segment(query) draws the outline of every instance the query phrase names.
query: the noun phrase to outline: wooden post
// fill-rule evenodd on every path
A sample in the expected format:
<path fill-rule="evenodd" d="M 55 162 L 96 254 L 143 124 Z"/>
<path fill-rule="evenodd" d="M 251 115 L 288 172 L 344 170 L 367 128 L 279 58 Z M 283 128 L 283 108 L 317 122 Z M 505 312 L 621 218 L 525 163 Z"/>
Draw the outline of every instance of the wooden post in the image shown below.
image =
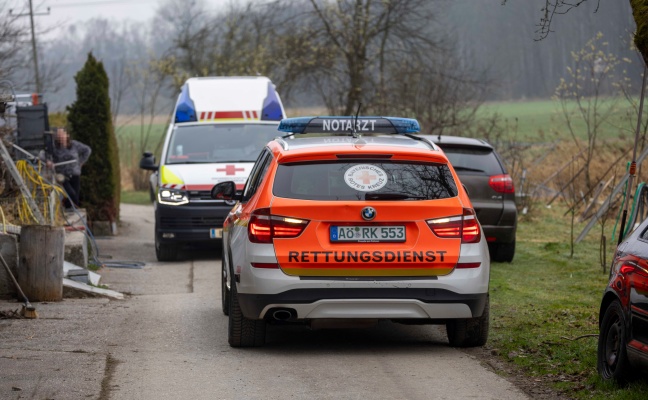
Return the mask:
<path fill-rule="evenodd" d="M 30 301 L 60 301 L 63 297 L 63 287 L 62 283 L 63 275 L 64 249 L 64 228 L 45 225 L 22 226 L 19 249 L 19 264 L 17 281 Z"/>

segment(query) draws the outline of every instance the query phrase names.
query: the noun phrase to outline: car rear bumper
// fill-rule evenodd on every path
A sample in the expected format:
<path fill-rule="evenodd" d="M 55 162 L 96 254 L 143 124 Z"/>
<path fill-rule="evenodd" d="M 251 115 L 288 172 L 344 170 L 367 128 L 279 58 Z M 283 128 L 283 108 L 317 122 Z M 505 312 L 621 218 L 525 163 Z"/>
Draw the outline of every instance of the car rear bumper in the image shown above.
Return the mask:
<path fill-rule="evenodd" d="M 370 319 L 426 319 L 441 320 L 482 316 L 488 293 L 472 294 L 462 294 L 440 289 L 410 288 L 339 288 L 337 289 L 296 289 L 277 294 L 238 294 L 239 302 L 243 314 L 249 319 L 271 319 L 275 310 L 290 310 L 293 319 L 365 318 Z"/>
<path fill-rule="evenodd" d="M 223 223 L 232 207 L 228 205 L 220 204 L 171 206 L 161 204 L 157 204 L 155 213 L 156 223 L 156 233 L 157 238 L 160 243 L 190 243 L 214 241 L 216 239 L 210 237 L 210 229 L 222 229 Z"/>
<path fill-rule="evenodd" d="M 483 231 L 488 243 L 511 243 L 515 241 L 516 235 L 516 226 L 496 226 L 482 225 Z"/>

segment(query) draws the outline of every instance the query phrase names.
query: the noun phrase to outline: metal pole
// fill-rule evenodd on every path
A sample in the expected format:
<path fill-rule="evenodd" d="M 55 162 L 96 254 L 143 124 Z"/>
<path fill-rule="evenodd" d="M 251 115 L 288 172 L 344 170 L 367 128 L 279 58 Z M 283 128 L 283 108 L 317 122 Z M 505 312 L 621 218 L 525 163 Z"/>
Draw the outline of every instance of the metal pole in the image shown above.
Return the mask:
<path fill-rule="evenodd" d="M 636 172 L 636 159 L 637 149 L 641 127 L 643 109 L 646 83 L 646 77 L 648 70 L 648 68 L 645 64 L 644 68 L 640 101 L 635 137 L 632 162 L 630 166 L 623 211 L 619 235 L 618 245 L 622 242 L 627 214 L 629 199 L 632 193 L 632 188 L 633 182 Z"/>
<path fill-rule="evenodd" d="M 41 93 L 40 77 L 38 65 L 38 61 L 36 41 L 34 23 L 34 15 L 33 11 L 32 0 L 29 0 L 29 13 L 31 29 L 31 37 L 32 45 L 33 59 L 35 75 L 36 93 Z"/>

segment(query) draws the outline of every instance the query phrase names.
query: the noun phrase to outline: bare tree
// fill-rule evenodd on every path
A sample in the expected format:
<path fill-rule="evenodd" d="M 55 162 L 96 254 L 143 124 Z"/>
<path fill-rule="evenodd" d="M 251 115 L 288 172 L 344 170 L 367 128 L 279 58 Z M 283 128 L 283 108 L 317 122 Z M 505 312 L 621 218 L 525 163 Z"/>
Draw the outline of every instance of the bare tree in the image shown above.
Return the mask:
<path fill-rule="evenodd" d="M 543 40 L 552 32 L 551 27 L 553 20 L 556 15 L 563 15 L 587 2 L 589 0 L 544 0 L 544 5 L 541 9 L 542 15 L 537 26 L 536 34 L 537 36 L 535 40 Z M 592 0 L 597 3 L 595 12 L 599 10 L 600 0 Z M 506 4 L 508 0 L 502 0 L 502 5 Z"/>
<path fill-rule="evenodd" d="M 132 119 L 138 122 L 139 131 L 129 136 L 118 134 L 121 149 L 125 157 L 122 161 L 125 165 L 124 171 L 132 183 L 135 190 L 144 190 L 148 188 L 148 178 L 149 174 L 138 167 L 138 162 L 142 152 L 150 148 L 159 148 L 161 143 L 153 143 L 153 130 L 161 124 L 156 117 L 171 109 L 173 99 L 165 96 L 165 88 L 169 86 L 169 77 L 172 73 L 172 62 L 167 59 L 157 59 L 153 54 L 147 59 L 131 62 L 124 70 L 124 81 L 130 83 L 128 93 L 134 100 L 136 104 L 136 113 L 132 115 Z"/>
<path fill-rule="evenodd" d="M 313 24 L 318 23 L 318 35 L 335 60 L 334 68 L 320 72 L 332 83 L 323 87 L 328 90 L 326 102 L 330 105 L 339 104 L 333 111 L 346 115 L 354 113 L 360 103 L 369 108 L 373 106 L 388 103 L 380 96 L 387 91 L 386 86 L 389 79 L 394 77 L 389 71 L 389 62 L 397 59 L 401 64 L 410 58 L 414 64 L 418 64 L 431 54 L 445 52 L 443 36 L 431 29 L 435 18 L 428 1 L 420 0 L 338 0 L 331 2 L 324 0 L 309 0 L 315 16 Z"/>
<path fill-rule="evenodd" d="M 296 1 L 278 0 L 268 4 L 248 3 L 243 6 L 231 6 L 224 14 L 210 14 L 202 2 L 191 2 L 188 6 L 179 7 L 180 0 L 170 0 L 157 17 L 163 36 L 173 43 L 166 55 L 174 82 L 178 87 L 188 76 L 223 75 L 267 75 L 276 83 L 283 96 L 287 97 L 294 90 L 316 94 L 332 114 L 349 115 L 356 112 L 360 103 L 364 113 L 408 115 L 418 117 L 427 133 L 455 132 L 472 120 L 481 101 L 485 80 L 465 68 L 457 55 L 447 34 L 435 21 L 436 4 L 425 0 L 306 0 Z"/>
<path fill-rule="evenodd" d="M 462 69 L 458 60 L 452 52 L 448 51 L 440 58 L 431 58 L 424 61 L 410 62 L 395 59 L 390 62 L 383 96 L 385 104 L 381 104 L 377 111 L 378 114 L 391 113 L 398 115 L 413 115 L 418 119 L 424 132 L 434 134 L 451 134 L 462 136 L 467 135 L 467 129 L 474 121 L 478 110 L 482 103 L 482 97 L 488 87 L 487 79 L 473 77 L 470 72 Z"/>
<path fill-rule="evenodd" d="M 12 16 L 3 11 L 2 15 L 0 15 L 0 79 L 7 79 L 18 68 L 22 65 L 21 52 L 24 48 L 24 41 L 26 33 L 26 29 L 17 23 L 17 16 Z M 7 10 L 7 1 L 0 2 L 0 10 Z"/>
<path fill-rule="evenodd" d="M 592 188 L 593 182 L 590 173 L 590 166 L 598 148 L 599 134 L 604 124 L 610 123 L 610 119 L 618 110 L 618 105 L 621 97 L 617 96 L 618 79 L 615 70 L 621 62 L 615 55 L 605 51 L 606 44 L 600 33 L 588 42 L 581 50 L 572 53 L 573 65 L 567 68 L 566 79 L 562 79 L 556 90 L 555 97 L 559 102 L 560 110 L 568 131 L 573 141 L 579 150 L 584 150 L 584 174 L 587 191 Z M 586 135 L 582 139 L 581 131 Z"/>

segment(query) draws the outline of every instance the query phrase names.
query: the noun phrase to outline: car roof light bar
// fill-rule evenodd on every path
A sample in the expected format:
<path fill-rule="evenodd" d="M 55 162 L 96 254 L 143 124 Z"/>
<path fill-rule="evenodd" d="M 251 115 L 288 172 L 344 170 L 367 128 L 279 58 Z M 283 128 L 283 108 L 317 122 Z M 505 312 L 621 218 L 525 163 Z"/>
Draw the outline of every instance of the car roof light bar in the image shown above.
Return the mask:
<path fill-rule="evenodd" d="M 351 117 L 345 116 L 337 117 L 333 116 L 329 117 L 323 117 L 304 117 L 283 119 L 280 123 L 278 130 L 292 134 L 323 133 L 337 134 L 344 133 L 351 134 L 355 133 L 366 134 L 374 133 L 391 134 L 401 134 L 406 135 L 420 131 L 420 126 L 417 119 L 389 117 L 377 117 L 367 116 Z"/>

